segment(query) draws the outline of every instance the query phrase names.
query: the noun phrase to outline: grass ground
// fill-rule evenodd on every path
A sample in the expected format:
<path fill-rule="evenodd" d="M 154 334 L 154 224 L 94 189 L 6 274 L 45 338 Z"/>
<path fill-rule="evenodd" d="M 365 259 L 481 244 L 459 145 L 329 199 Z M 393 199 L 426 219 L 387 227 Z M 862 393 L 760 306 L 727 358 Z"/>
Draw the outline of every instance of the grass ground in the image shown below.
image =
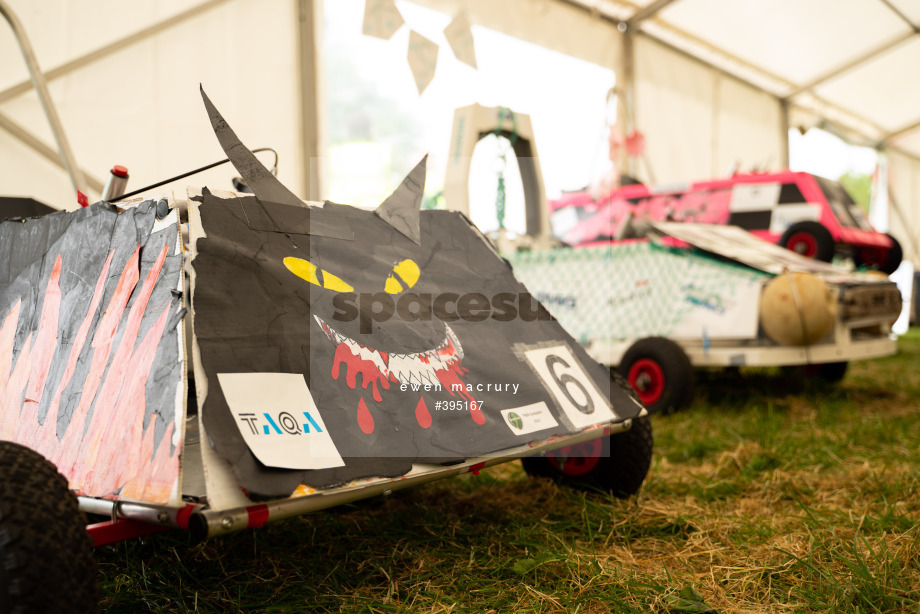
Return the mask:
<path fill-rule="evenodd" d="M 767 372 L 700 373 L 694 405 L 680 414 L 653 418 L 656 449 L 652 468 L 640 495 L 627 501 L 562 488 L 550 482 L 528 478 L 516 461 L 473 475 L 441 481 L 406 492 L 287 521 L 193 546 L 182 534 L 163 534 L 97 550 L 104 608 L 114 612 L 168 611 L 237 612 L 700 612 L 919 612 L 920 604 L 920 331 L 914 329 L 901 340 L 898 356 L 853 364 L 841 385 L 829 388 Z"/>

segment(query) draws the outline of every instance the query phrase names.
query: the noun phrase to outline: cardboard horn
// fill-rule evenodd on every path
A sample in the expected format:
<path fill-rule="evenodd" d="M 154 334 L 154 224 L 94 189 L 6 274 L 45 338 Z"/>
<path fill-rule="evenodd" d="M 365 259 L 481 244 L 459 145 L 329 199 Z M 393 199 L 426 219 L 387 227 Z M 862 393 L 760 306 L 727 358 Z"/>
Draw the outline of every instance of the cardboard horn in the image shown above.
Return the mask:
<path fill-rule="evenodd" d="M 375 214 L 417 244 L 420 244 L 420 210 L 426 177 L 427 154 L 406 177 L 397 189 L 377 207 Z"/>
<path fill-rule="evenodd" d="M 240 140 L 210 100 L 200 85 L 200 91 L 215 134 L 223 150 L 239 173 L 246 184 L 260 201 L 272 202 L 301 207 L 304 202 L 294 194 L 272 174 Z"/>

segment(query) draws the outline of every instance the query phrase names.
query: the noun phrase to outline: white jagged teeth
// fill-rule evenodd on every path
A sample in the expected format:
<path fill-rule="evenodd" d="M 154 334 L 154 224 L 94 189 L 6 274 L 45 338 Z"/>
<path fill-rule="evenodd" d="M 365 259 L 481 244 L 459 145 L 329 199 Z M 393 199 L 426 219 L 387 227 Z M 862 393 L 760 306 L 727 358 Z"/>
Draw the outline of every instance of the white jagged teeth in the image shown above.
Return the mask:
<path fill-rule="evenodd" d="M 402 384 L 429 385 L 436 386 L 440 384 L 435 372 L 445 370 L 462 360 L 463 352 L 455 333 L 445 324 L 446 334 L 444 340 L 435 348 L 427 351 L 411 354 L 398 354 L 390 353 L 388 363 L 384 363 L 383 358 L 378 350 L 364 346 L 334 329 L 318 316 L 313 317 L 333 344 L 346 344 L 354 356 L 372 362 L 384 377 L 394 378 Z M 449 347 L 451 353 L 445 357 Z"/>

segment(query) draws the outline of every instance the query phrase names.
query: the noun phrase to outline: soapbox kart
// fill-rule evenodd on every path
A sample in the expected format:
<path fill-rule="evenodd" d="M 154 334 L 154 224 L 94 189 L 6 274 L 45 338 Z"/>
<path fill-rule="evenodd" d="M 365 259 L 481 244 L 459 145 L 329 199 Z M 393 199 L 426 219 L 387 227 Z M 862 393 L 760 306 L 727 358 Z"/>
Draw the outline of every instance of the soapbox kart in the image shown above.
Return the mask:
<path fill-rule="evenodd" d="M 465 217 L 452 211 L 420 211 L 425 161 L 374 212 L 332 203 L 304 203 L 279 182 L 239 140 L 205 96 L 216 137 L 254 194 L 191 190 L 183 195 L 100 203 L 78 210 L 0 223 L 0 541 L 0 611 L 91 611 L 96 607 L 92 547 L 167 529 L 182 529 L 199 540 L 381 494 L 523 457 L 526 470 L 627 496 L 638 490 L 649 468 L 653 442 L 647 412 L 630 391 L 584 351 L 514 277 L 509 266 Z M 109 519 L 86 527 L 81 511 Z"/>
<path fill-rule="evenodd" d="M 838 182 L 803 172 L 780 171 L 768 173 L 736 174 L 727 178 L 664 186 L 631 185 L 618 188 L 596 202 L 587 192 L 572 192 L 550 203 L 554 227 L 561 238 L 571 245 L 583 245 L 599 241 L 644 237 L 651 221 L 719 224 L 739 226 L 754 235 L 805 256 L 828 262 L 836 255 L 852 259 L 857 267 L 874 268 L 891 275 L 902 261 L 902 248 L 893 236 L 875 231 L 862 211 Z"/>
<path fill-rule="evenodd" d="M 508 255 L 518 276 L 598 362 L 617 367 L 650 411 L 670 412 L 687 404 L 693 393 L 695 367 L 790 367 L 835 383 L 844 377 L 849 362 L 895 354 L 898 345 L 890 330 L 901 311 L 901 295 L 896 285 L 877 272 L 861 272 L 804 257 L 758 238 L 736 226 L 651 222 L 648 229 L 654 238 L 599 243 L 589 247 L 520 252 Z"/>

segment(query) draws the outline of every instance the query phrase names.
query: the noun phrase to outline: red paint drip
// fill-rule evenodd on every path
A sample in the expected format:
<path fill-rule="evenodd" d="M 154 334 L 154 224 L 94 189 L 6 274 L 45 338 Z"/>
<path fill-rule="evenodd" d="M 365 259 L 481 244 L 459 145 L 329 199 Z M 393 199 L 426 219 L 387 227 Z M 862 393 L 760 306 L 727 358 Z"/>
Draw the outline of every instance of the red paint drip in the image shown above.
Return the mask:
<path fill-rule="evenodd" d="M 432 418 L 423 397 L 421 397 L 416 407 L 415 414 L 419 425 L 424 429 L 426 429 L 430 427 L 432 423 Z"/>
<path fill-rule="evenodd" d="M 336 349 L 331 374 L 334 380 L 339 380 L 340 366 L 344 362 L 347 368 L 346 383 L 351 389 L 357 389 L 357 375 L 362 375 L 362 386 L 365 390 L 372 385 L 373 399 L 379 403 L 382 399 L 377 383 L 381 384 L 384 389 L 389 389 L 390 385 L 388 379 L 382 375 L 374 362 L 362 358 L 354 354 L 349 346 L 345 343 L 340 343 Z"/>
<path fill-rule="evenodd" d="M 474 476 L 478 476 L 483 468 L 485 468 L 485 462 L 481 462 L 472 465 L 469 467 L 468 472 L 473 474 Z"/>
<path fill-rule="evenodd" d="M 357 414 L 357 422 L 362 431 L 366 434 L 371 434 L 374 430 L 374 419 L 367 407 L 363 398 L 363 397 L 359 399 Z"/>
<path fill-rule="evenodd" d="M 439 356 L 446 357 L 452 357 L 457 355 L 458 353 L 451 339 L 448 336 L 446 346 L 438 351 Z"/>
<path fill-rule="evenodd" d="M 478 408 L 479 404 L 472 395 L 467 392 L 461 377 L 469 371 L 463 368 L 459 362 L 451 362 L 446 369 L 440 369 L 434 372 L 436 376 L 444 389 L 448 391 L 452 396 L 459 396 L 469 402 L 471 407 L 470 414 L 474 422 L 480 425 L 484 424 L 486 420 L 481 410 Z M 472 410 L 473 403 L 477 408 Z"/>

